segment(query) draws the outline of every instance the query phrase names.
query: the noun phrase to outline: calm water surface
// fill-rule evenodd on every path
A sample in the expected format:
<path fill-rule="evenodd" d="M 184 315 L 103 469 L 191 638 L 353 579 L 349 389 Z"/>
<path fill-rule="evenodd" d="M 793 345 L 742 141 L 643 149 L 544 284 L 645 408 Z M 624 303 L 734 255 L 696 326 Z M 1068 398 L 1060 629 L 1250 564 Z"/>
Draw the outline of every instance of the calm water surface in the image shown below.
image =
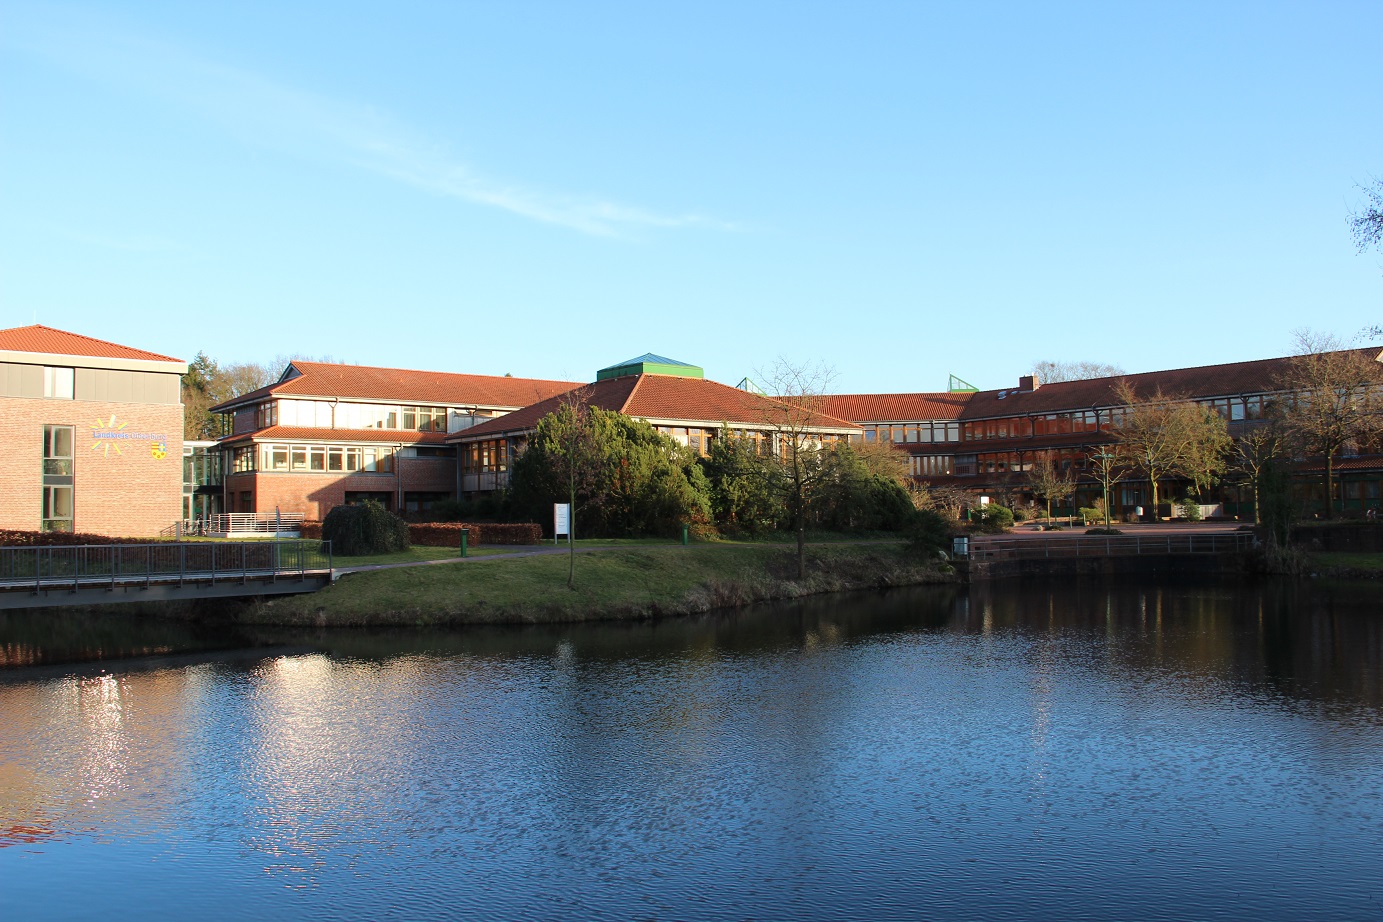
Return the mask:
<path fill-rule="evenodd" d="M 388 634 L 235 634 L 113 619 L 94 625 L 44 614 L 0 618 L 0 677 L 0 918 L 415 919 L 1383 919 L 1383 593 L 1376 587 L 1085 584 L 895 591 L 652 624 Z"/>

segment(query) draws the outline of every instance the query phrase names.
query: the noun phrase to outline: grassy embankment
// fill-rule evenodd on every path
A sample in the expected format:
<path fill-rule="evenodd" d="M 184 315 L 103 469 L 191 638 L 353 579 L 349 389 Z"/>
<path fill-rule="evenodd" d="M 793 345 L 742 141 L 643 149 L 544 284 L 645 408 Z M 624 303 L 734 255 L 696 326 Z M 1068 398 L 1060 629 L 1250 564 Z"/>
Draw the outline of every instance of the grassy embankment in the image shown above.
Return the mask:
<path fill-rule="evenodd" d="M 715 543 L 674 546 L 664 545 L 630 546 L 576 555 L 576 589 L 567 589 L 568 556 L 559 554 L 385 569 L 343 576 L 332 586 L 315 593 L 264 601 L 242 611 L 238 620 L 247 623 L 339 626 L 486 623 L 546 623 L 639 618 L 704 612 L 708 610 L 837 591 L 952 581 L 950 568 L 919 560 L 898 544 L 812 546 L 809 550 L 807 579 L 796 581 L 794 553 L 781 545 Z M 338 566 L 354 566 L 356 558 L 340 558 Z"/>
<path fill-rule="evenodd" d="M 1321 574 L 1328 577 L 1347 579 L 1354 578 L 1383 578 L 1383 552 L 1313 552 L 1310 559 L 1318 566 Z"/>

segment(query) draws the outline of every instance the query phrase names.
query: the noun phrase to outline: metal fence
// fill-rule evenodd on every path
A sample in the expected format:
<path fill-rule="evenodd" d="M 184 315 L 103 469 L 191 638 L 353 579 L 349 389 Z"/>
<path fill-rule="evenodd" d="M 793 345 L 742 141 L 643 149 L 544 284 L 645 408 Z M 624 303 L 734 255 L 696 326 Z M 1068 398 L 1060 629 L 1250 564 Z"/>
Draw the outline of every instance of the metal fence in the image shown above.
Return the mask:
<path fill-rule="evenodd" d="M 331 572 L 332 564 L 330 542 L 291 540 L 283 541 L 213 542 L 172 542 L 149 544 L 92 545 L 40 547 L 0 547 L 0 587 L 44 589 L 67 587 L 117 586 L 211 582 L 287 577 L 305 578 L 309 573 Z"/>
<path fill-rule="evenodd" d="M 1223 554 L 1247 551 L 1255 545 L 1254 535 L 1247 532 L 1196 534 L 1058 537 L 1046 538 L 976 538 L 971 540 L 970 555 L 974 559 L 995 558 L 1022 559 L 1049 558 L 1206 554 Z"/>
<path fill-rule="evenodd" d="M 302 513 L 262 513 L 223 513 L 212 516 L 202 527 L 202 533 L 210 535 L 264 534 L 273 534 L 281 532 L 297 532 L 305 518 Z"/>

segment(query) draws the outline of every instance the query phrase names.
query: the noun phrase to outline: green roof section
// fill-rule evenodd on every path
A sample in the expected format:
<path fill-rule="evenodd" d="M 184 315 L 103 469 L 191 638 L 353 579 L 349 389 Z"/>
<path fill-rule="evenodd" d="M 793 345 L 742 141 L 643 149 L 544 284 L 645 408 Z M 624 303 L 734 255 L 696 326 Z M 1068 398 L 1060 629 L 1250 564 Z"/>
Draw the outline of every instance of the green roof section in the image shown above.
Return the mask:
<path fill-rule="evenodd" d="M 642 374 L 656 374 L 695 378 L 704 378 L 703 368 L 651 353 L 640 356 L 597 371 L 597 381 Z"/>

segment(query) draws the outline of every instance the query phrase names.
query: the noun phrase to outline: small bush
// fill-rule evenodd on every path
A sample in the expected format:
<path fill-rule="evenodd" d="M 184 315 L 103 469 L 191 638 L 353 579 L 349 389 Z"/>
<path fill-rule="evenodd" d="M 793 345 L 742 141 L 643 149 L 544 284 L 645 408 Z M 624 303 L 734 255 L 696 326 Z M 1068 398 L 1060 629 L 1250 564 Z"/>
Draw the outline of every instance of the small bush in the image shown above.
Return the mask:
<path fill-rule="evenodd" d="M 1180 501 L 1180 511 L 1185 520 L 1189 522 L 1198 522 L 1202 520 L 1201 511 L 1198 498 L 1187 496 Z"/>
<path fill-rule="evenodd" d="M 1094 535 L 1112 536 L 1124 534 L 1123 532 L 1115 528 L 1096 527 L 1085 530 L 1085 535 Z"/>
<path fill-rule="evenodd" d="M 1012 527 L 1014 523 L 1014 517 L 1012 511 L 1008 508 L 991 503 L 977 507 L 971 511 L 971 518 L 972 526 L 978 531 L 984 533 L 1000 533 Z"/>
<path fill-rule="evenodd" d="M 1103 524 L 1104 520 L 1104 512 L 1102 508 L 1098 506 L 1082 507 L 1078 510 L 1078 514 L 1086 523 L 1098 523 Z"/>
<path fill-rule="evenodd" d="M 332 508 L 322 523 L 322 539 L 331 542 L 333 554 L 341 556 L 356 556 L 394 552 L 406 549 L 411 545 L 407 523 L 372 500 L 360 505 L 343 505 Z"/>

